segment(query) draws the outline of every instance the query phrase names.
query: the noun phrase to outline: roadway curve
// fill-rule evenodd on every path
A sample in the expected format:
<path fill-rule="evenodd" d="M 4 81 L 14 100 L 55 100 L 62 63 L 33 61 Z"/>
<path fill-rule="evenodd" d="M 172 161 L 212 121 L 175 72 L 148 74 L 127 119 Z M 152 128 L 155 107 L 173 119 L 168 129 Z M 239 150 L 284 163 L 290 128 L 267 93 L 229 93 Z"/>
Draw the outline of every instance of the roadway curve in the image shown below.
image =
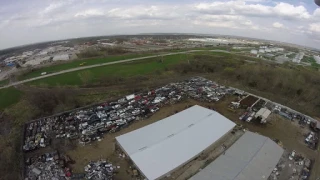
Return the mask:
<path fill-rule="evenodd" d="M 167 56 L 179 54 L 183 54 L 195 52 L 206 51 L 219 52 L 230 53 L 229 51 L 219 50 L 188 50 L 190 51 L 178 52 L 170 53 L 154 55 L 150 56 L 141 57 L 128 59 L 111 62 L 98 64 L 80 67 L 70 69 L 52 73 L 45 75 L 37 77 L 24 80 L 16 82 L 11 83 L 7 85 L 0 87 L 0 89 L 8 88 L 9 87 L 18 85 L 33 81 L 45 78 L 62 74 L 77 71 L 87 69 L 104 66 L 116 64 L 129 62 L 141 60 L 158 57 L 163 56 Z"/>

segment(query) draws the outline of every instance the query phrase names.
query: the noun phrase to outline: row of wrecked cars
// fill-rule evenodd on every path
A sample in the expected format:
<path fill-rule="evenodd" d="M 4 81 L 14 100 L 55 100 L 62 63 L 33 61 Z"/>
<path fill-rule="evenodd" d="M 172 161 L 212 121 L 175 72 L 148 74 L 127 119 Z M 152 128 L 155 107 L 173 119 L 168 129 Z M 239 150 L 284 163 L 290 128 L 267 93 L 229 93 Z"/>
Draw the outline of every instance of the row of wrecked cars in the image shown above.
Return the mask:
<path fill-rule="evenodd" d="M 104 133 L 115 132 L 127 126 L 134 121 L 143 119 L 158 111 L 163 105 L 175 103 L 185 97 L 193 98 L 202 101 L 217 101 L 224 97 L 227 94 L 233 93 L 233 89 L 224 86 L 220 86 L 216 83 L 200 77 L 196 77 L 177 83 L 172 83 L 160 88 L 142 93 L 129 95 L 115 101 L 107 102 L 91 107 L 73 110 L 73 111 L 40 119 L 27 124 L 25 128 L 25 135 L 23 149 L 25 151 L 31 151 L 39 148 L 43 148 L 49 145 L 52 139 L 57 139 L 61 138 L 70 139 L 79 139 L 79 143 L 84 145 L 92 141 L 101 139 Z"/>

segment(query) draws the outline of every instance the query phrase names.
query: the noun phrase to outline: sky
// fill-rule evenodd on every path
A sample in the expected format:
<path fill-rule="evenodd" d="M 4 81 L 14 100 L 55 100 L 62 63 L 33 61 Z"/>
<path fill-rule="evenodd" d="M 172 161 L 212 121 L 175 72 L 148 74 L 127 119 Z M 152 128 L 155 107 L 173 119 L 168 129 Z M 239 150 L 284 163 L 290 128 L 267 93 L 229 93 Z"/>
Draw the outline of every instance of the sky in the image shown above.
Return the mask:
<path fill-rule="evenodd" d="M 312 0 L 191 0 L 26 0 L 0 0 L 0 49 L 21 45 L 52 40 L 58 40 L 91 36 L 147 33 L 192 33 L 211 34 L 234 35 L 287 42 L 311 47 L 319 48 L 320 40 L 320 8 L 316 6 Z"/>

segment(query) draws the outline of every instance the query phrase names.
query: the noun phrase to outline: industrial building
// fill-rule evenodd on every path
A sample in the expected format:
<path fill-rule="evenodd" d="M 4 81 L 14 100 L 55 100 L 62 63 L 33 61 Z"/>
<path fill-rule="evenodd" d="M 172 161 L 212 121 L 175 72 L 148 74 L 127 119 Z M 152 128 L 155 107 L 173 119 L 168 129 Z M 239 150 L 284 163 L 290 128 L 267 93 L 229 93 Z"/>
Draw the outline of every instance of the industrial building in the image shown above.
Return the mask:
<path fill-rule="evenodd" d="M 252 54 L 257 55 L 258 53 L 258 51 L 253 49 L 249 52 Z"/>
<path fill-rule="evenodd" d="M 261 119 L 261 123 L 266 123 L 267 118 L 268 118 L 271 113 L 271 112 L 270 110 L 265 108 L 262 108 L 256 113 L 255 118 L 256 118 L 260 117 Z"/>
<path fill-rule="evenodd" d="M 280 146 L 270 139 L 264 136 L 254 133 L 248 131 L 227 150 L 215 160 L 198 173 L 188 180 L 259 180 L 268 179 L 268 178 L 276 166 L 284 151 Z"/>
<path fill-rule="evenodd" d="M 234 128 L 236 124 L 213 110 L 207 109 L 197 105 L 152 124 L 126 134 L 116 137 L 117 143 L 122 150 L 127 154 L 140 172 L 149 180 L 158 179 L 166 176 L 178 168 L 189 162 L 200 154 L 210 146 L 224 136 Z"/>
<path fill-rule="evenodd" d="M 61 55 L 56 55 L 53 57 L 53 61 L 58 61 L 59 60 L 63 61 L 68 60 L 70 59 L 69 54 L 59 54 Z"/>

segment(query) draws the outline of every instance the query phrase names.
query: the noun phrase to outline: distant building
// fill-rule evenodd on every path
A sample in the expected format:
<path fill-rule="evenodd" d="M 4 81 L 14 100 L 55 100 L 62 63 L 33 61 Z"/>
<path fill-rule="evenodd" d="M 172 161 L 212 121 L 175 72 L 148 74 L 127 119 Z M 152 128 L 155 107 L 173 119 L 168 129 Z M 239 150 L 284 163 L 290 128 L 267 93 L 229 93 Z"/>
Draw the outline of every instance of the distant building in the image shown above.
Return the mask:
<path fill-rule="evenodd" d="M 57 61 L 62 60 L 62 61 L 69 60 L 70 59 L 69 54 L 63 54 L 59 55 L 56 55 L 53 57 L 53 61 Z"/>
<path fill-rule="evenodd" d="M 40 51 L 38 55 L 47 55 L 49 53 L 46 51 L 41 51 L 41 53 Z"/>
<path fill-rule="evenodd" d="M 318 56 L 314 56 L 314 58 L 319 65 L 320 63 L 320 57 Z"/>
<path fill-rule="evenodd" d="M 24 54 L 22 55 L 29 56 L 33 55 L 33 51 L 27 51 L 22 53 Z"/>
<path fill-rule="evenodd" d="M 45 61 L 49 61 L 51 57 L 49 56 L 47 56 L 45 57 L 32 59 L 32 60 L 26 62 L 25 65 L 32 65 L 30 66 L 39 65 L 41 64 Z"/>
<path fill-rule="evenodd" d="M 108 43 L 105 42 L 101 43 L 101 45 L 106 46 L 115 46 L 117 44 L 112 43 Z"/>
<path fill-rule="evenodd" d="M 265 50 L 263 49 L 259 49 L 259 53 L 265 53 Z"/>
<path fill-rule="evenodd" d="M 257 55 L 258 53 L 258 51 L 253 49 L 253 50 L 250 51 L 251 54 L 253 54 Z"/>

